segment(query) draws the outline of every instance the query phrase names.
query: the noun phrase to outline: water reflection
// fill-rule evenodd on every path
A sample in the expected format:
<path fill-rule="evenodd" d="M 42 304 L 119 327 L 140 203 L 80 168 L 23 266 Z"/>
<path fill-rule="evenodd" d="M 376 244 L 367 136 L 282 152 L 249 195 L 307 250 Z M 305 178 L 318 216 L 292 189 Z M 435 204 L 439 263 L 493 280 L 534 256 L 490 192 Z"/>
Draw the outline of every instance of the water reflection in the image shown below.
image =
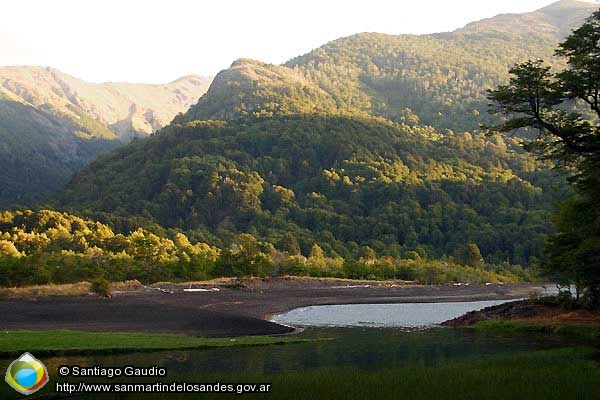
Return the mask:
<path fill-rule="evenodd" d="M 66 364 L 117 366 L 132 364 L 136 366 L 147 366 L 156 365 L 167 368 L 168 376 L 190 373 L 210 374 L 215 373 L 275 373 L 289 371 L 303 371 L 321 368 L 356 368 L 370 370 L 408 365 L 419 366 L 430 366 L 452 359 L 466 359 L 501 353 L 506 353 L 547 348 L 565 344 L 562 338 L 545 335 L 504 336 L 440 328 L 414 332 L 404 332 L 394 329 L 329 328 L 308 328 L 299 336 L 308 338 L 331 339 L 314 341 L 305 343 L 259 347 L 214 349 L 210 350 L 182 351 L 95 356 L 45 358 L 44 362 L 52 374 L 59 365 Z"/>

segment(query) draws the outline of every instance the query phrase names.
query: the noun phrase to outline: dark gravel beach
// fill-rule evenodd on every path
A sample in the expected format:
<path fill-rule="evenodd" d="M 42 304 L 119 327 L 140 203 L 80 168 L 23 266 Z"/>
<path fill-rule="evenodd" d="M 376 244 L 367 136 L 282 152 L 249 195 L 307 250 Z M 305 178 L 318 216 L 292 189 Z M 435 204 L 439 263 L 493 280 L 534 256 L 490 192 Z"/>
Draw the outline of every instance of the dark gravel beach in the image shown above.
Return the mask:
<path fill-rule="evenodd" d="M 160 286 L 172 293 L 147 288 L 128 292 L 116 293 L 110 300 L 91 296 L 20 298 L 11 298 L 0 301 L 0 329 L 6 330 L 25 329 L 67 329 L 105 331 L 178 332 L 204 336 L 234 336 L 289 333 L 294 329 L 266 321 L 267 316 L 303 306 L 329 304 L 466 301 L 524 298 L 534 292 L 544 290 L 540 285 L 522 284 L 508 285 L 425 285 L 309 279 L 282 279 L 252 280 L 233 287 L 229 285 L 194 285 L 209 291 L 184 292 L 182 286 Z"/>

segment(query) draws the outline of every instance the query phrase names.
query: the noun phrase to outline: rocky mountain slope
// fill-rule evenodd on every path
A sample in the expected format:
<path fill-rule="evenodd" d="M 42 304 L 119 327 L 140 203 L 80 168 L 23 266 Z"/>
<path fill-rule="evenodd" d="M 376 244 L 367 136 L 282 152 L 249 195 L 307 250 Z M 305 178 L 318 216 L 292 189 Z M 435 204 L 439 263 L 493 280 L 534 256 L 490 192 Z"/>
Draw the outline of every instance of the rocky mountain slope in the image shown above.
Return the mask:
<path fill-rule="evenodd" d="M 64 185 L 72 174 L 102 153 L 129 142 L 134 137 L 150 134 L 168 124 L 177 113 L 184 111 L 206 91 L 209 80 L 195 76 L 188 76 L 164 85 L 113 83 L 96 84 L 83 81 L 51 68 L 33 67 L 0 67 L 0 167 L 3 173 L 0 179 L 0 206 L 28 204 L 41 199 Z"/>

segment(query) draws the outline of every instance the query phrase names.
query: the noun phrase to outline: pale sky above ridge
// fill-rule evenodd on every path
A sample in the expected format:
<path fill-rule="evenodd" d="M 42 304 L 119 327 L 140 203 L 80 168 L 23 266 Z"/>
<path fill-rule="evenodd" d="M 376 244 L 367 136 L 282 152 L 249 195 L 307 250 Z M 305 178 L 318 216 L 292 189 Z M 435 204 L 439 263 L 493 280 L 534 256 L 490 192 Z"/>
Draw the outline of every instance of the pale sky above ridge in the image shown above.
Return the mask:
<path fill-rule="evenodd" d="M 532 11 L 551 4 L 553 0 L 504 0 L 500 1 L 474 0 L 433 0 L 425 1 L 361 0 L 308 0 L 291 2 L 284 0 L 230 0 L 208 1 L 180 0 L 85 0 L 4 0 L 1 7 L 0 40 L 0 65 L 34 65 L 51 66 L 80 78 L 93 82 L 116 81 L 163 83 L 188 74 L 211 76 L 230 65 L 233 60 L 244 57 L 279 64 L 338 38 L 361 32 L 378 32 L 392 34 L 418 34 L 451 31 L 473 21 L 504 13 L 518 13 Z"/>

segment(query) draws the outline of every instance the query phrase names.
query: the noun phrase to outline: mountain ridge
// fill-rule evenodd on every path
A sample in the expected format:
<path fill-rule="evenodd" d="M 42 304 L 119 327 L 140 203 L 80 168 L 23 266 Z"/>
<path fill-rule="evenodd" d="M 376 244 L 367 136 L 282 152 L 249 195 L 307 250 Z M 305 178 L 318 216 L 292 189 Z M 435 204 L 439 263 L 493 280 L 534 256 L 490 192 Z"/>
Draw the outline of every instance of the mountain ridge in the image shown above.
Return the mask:
<path fill-rule="evenodd" d="M 279 66 L 241 58 L 216 76 L 205 96 L 156 134 L 103 156 L 79 172 L 55 201 L 61 208 L 116 218 L 143 217 L 166 228 L 185 231 L 192 238 L 223 247 L 234 245 L 237 235 L 244 233 L 284 250 L 287 234 L 296 239 L 303 255 L 308 255 L 315 244 L 329 256 L 358 259 L 365 247 L 381 255 L 444 258 L 457 253 L 470 242 L 476 244 L 487 262 L 529 264 L 540 258 L 544 235 L 552 232 L 547 215 L 562 194 L 551 189 L 565 184 L 544 164 L 530 159 L 519 146 L 519 138 L 486 137 L 477 127 L 487 119 L 485 90 L 505 80 L 513 63 L 529 57 L 551 57 L 561 26 L 548 33 L 542 29 L 536 34 L 466 31 L 421 36 L 409 35 L 359 34 L 335 40 Z"/>
<path fill-rule="evenodd" d="M 205 92 L 208 83 L 208 79 L 193 75 L 182 77 L 166 84 L 143 84 L 119 82 L 90 83 L 50 67 L 29 66 L 0 67 L 0 90 L 15 101 L 21 101 L 34 107 L 40 107 L 49 104 L 53 105 L 57 111 L 63 113 L 67 116 L 73 116 L 68 106 L 80 107 L 85 112 L 107 126 L 113 127 L 120 140 L 126 141 L 140 134 L 148 134 L 169 123 L 174 115 L 182 109 L 186 109 L 189 105 Z M 151 120 L 144 115 L 149 112 L 157 118 Z M 163 98 L 169 96 L 159 103 L 153 98 Z M 130 125 L 129 131 L 118 127 Z M 135 107 L 136 111 L 132 115 L 131 110 Z"/>
<path fill-rule="evenodd" d="M 561 39 L 570 33 L 573 27 L 578 25 L 596 9 L 600 6 L 600 4 L 574 0 L 560 0 L 534 11 L 525 13 L 507 13 L 498 15 L 469 23 L 465 26 L 454 31 L 451 33 L 475 31 L 484 27 L 488 30 L 492 28 L 502 31 L 507 31 L 507 21 L 511 31 L 522 33 L 529 33 L 533 31 L 538 33 L 543 29 L 543 33 L 552 35 L 559 39 Z"/>
<path fill-rule="evenodd" d="M 0 168 L 5 172 L 0 178 L 0 206 L 26 205 L 43 199 L 64 185 L 75 172 L 101 154 L 127 143 L 133 137 L 151 134 L 169 123 L 177 113 L 183 111 L 206 90 L 208 83 L 204 78 L 193 76 L 183 77 L 166 85 L 114 83 L 97 84 L 86 82 L 50 67 L 34 67 L 14 66 L 0 68 Z"/>
<path fill-rule="evenodd" d="M 553 58 L 553 51 L 559 40 L 580 23 L 598 6 L 593 4 L 569 0 L 563 0 L 535 11 L 522 14 L 504 14 L 471 23 L 452 32 L 418 35 L 393 35 L 377 33 L 359 33 L 331 41 L 312 51 L 293 58 L 281 65 L 266 64 L 257 61 L 241 60 L 219 73 L 206 94 L 175 122 L 188 122 L 197 119 L 236 119 L 254 113 L 279 114 L 316 112 L 372 114 L 401 122 L 417 119 L 422 123 L 441 129 L 460 131 L 477 129 L 480 123 L 492 123 L 492 117 L 487 114 L 486 90 L 505 82 L 508 76 L 508 69 L 518 62 L 530 58 L 545 58 L 559 70 L 565 65 Z M 257 69 L 270 69 L 291 80 L 293 76 L 296 81 L 283 96 L 281 82 L 255 79 L 262 74 Z M 232 77 L 241 64 L 254 71 Z M 237 86 L 237 91 L 228 86 L 234 82 Z M 313 94 L 304 96 L 303 89 Z"/>
<path fill-rule="evenodd" d="M 218 73 L 212 82 L 206 94 L 184 114 L 175 118 L 174 122 L 179 123 L 190 121 L 196 119 L 234 119 L 240 116 L 288 113 L 314 112 L 321 113 L 334 111 L 336 106 L 329 94 L 303 76 L 284 66 L 273 65 L 246 58 L 242 58 L 234 61 L 229 68 Z"/>

